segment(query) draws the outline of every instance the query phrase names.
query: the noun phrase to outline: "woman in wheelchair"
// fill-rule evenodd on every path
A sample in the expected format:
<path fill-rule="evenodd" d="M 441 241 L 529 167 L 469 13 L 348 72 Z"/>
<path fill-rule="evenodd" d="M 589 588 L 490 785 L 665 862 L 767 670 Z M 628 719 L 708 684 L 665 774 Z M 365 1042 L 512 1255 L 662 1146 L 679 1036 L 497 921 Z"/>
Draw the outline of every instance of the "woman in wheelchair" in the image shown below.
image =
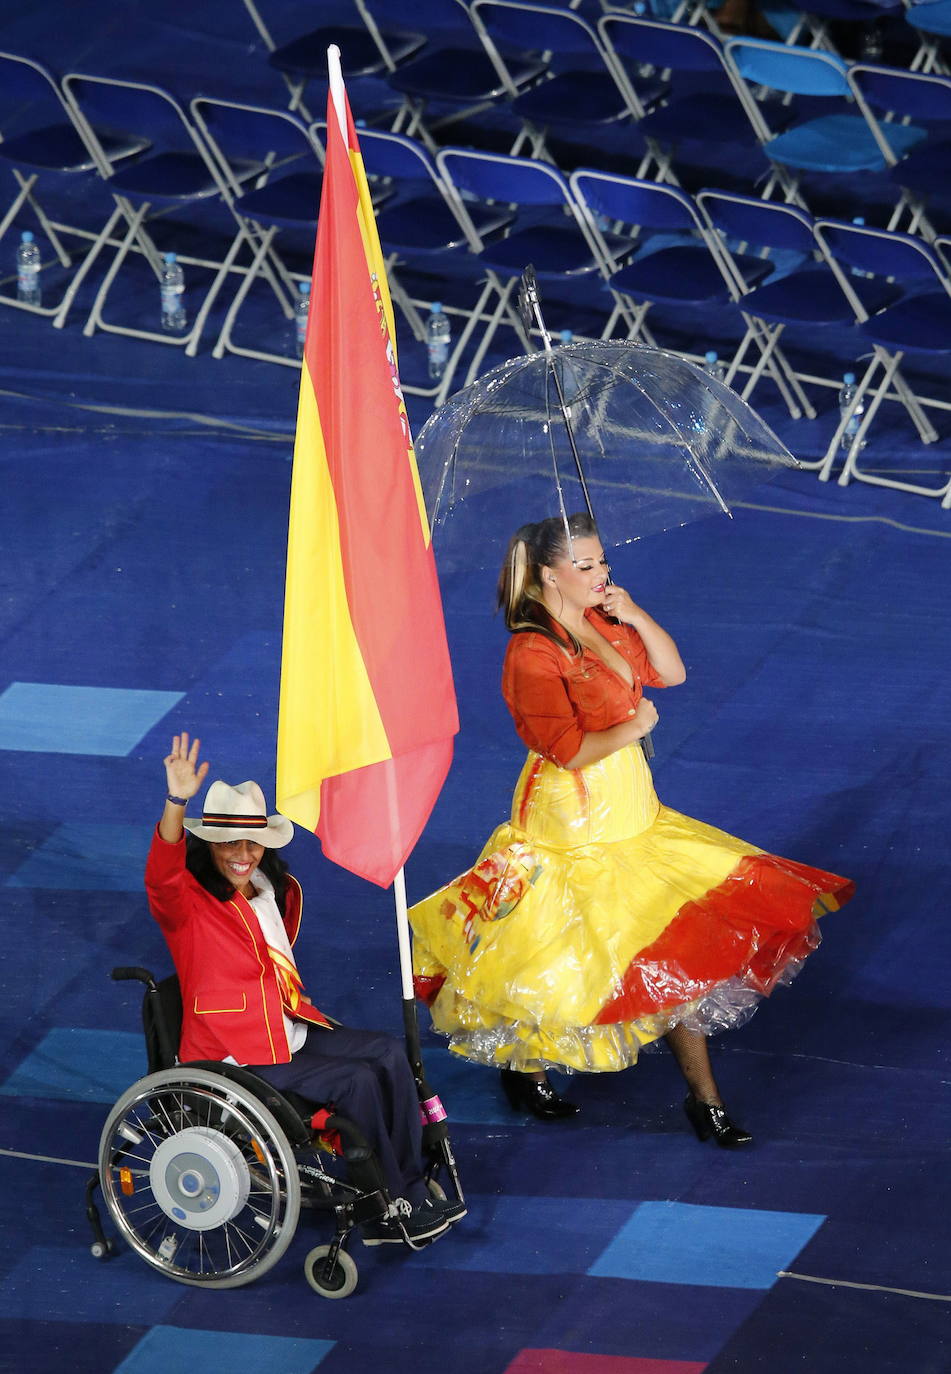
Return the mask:
<path fill-rule="evenodd" d="M 404 1199 L 402 1219 L 365 1224 L 364 1244 L 434 1240 L 465 1213 L 465 1203 L 430 1197 L 422 1172 L 420 1110 L 414 1077 L 401 1043 L 388 1034 L 347 1028 L 323 1015 L 305 993 L 292 950 L 301 922 L 302 890 L 276 851 L 290 842 L 294 826 L 281 815 L 267 815 L 263 791 L 252 781 L 233 786 L 217 780 L 208 788 L 201 820 L 185 820 L 186 805 L 199 791 L 210 765 L 198 762 L 200 741 L 175 735 L 165 765 L 168 796 L 147 859 L 145 882 L 151 910 L 166 939 L 180 980 L 183 1008 L 179 1060 L 217 1060 L 245 1066 L 283 1092 L 291 1092 L 316 1103 L 330 1103 L 360 1129 L 376 1153 L 391 1199 Z"/>

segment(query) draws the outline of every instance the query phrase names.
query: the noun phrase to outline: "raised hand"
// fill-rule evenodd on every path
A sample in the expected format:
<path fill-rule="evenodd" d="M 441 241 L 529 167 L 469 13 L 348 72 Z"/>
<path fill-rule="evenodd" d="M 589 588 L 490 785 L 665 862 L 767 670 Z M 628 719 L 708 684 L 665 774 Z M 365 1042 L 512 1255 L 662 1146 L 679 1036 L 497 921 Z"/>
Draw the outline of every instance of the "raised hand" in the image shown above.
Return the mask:
<path fill-rule="evenodd" d="M 602 607 L 605 613 L 615 619 L 627 624 L 634 624 L 638 616 L 643 616 L 643 611 L 632 599 L 626 590 L 614 583 L 608 583 L 604 590 L 604 596 Z"/>
<path fill-rule="evenodd" d="M 173 736 L 170 754 L 164 758 L 168 793 L 173 796 L 188 799 L 194 796 L 199 790 L 209 769 L 209 762 L 198 763 L 200 741 L 197 737 L 190 743 L 188 733 Z"/>

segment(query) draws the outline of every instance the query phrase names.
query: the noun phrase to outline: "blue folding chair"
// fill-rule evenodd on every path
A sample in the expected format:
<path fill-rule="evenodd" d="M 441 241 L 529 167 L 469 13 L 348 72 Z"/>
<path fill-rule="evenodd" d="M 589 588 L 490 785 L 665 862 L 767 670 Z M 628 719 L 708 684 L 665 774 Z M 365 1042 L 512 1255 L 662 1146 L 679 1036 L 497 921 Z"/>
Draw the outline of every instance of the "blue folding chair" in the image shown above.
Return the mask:
<path fill-rule="evenodd" d="M 738 80 L 745 81 L 752 98 L 757 90 L 808 99 L 802 110 L 792 105 L 793 117 L 783 132 L 774 133 L 763 143 L 763 151 L 774 168 L 762 195 L 769 200 L 776 185 L 780 186 L 786 199 L 809 208 L 799 188 L 801 173 L 861 174 L 866 185 L 869 173 L 883 174 L 890 167 L 877 134 L 855 104 L 847 75 L 847 64 L 835 55 L 764 40 L 733 38 L 725 43 L 725 55 Z M 925 137 L 925 132 L 913 125 L 889 125 L 884 135 L 895 159 L 900 158 Z M 828 113 L 812 114 L 814 101 L 830 108 Z"/>
<path fill-rule="evenodd" d="M 226 211 L 220 216 L 228 247 L 222 256 L 212 258 L 183 251 L 183 238 L 207 250 L 221 245 L 221 228 L 195 212 L 220 204 L 221 176 L 181 105 L 168 93 L 153 85 L 71 72 L 63 77 L 63 91 L 95 154 L 105 184 L 114 199 L 117 220 L 125 218 L 127 228 L 115 249 L 84 326 L 86 336 L 100 330 L 182 347 L 188 356 L 194 356 L 209 312 L 232 267 L 241 246 Z M 123 299 L 137 319 L 143 314 L 135 308 L 145 289 L 157 299 L 156 287 L 162 276 L 162 252 L 173 250 L 190 273 L 189 290 L 192 299 L 200 288 L 201 302 L 188 329 L 179 334 L 106 318 L 105 307 L 115 284 L 123 282 Z M 98 130 L 104 128 L 147 139 L 149 150 L 128 166 L 113 164 Z M 87 258 L 84 271 L 107 245 L 101 236 Z M 249 177 L 261 171 L 254 163 L 246 170 Z"/>
<path fill-rule="evenodd" d="M 853 325 L 855 310 L 826 261 L 820 257 L 812 218 L 801 207 L 706 188 L 696 194 L 696 204 L 712 230 L 718 234 L 723 253 L 727 256 L 742 291 L 736 304 L 747 326 L 730 368 L 738 370 L 751 344 L 759 348 L 759 356 L 740 394 L 748 400 L 773 358 L 799 404 L 789 407 L 792 418 L 815 418 L 816 410 L 802 388 L 799 377 L 779 347 L 780 337 L 787 327 L 798 328 L 805 342 L 814 343 L 815 331 Z M 856 278 L 852 285 L 868 315 L 894 301 L 900 292 L 877 278 Z M 747 281 L 740 256 L 730 248 L 736 242 L 762 253 L 772 268 L 770 275 L 757 282 Z M 802 465 L 819 467 L 824 460 Z"/>
<path fill-rule="evenodd" d="M 910 70 L 928 73 L 951 74 L 945 51 L 945 43 L 951 36 L 951 0 L 908 0 L 905 13 L 905 22 L 918 33 L 919 47 L 910 64 Z"/>
<path fill-rule="evenodd" d="M 68 201 L 72 188 L 63 182 L 96 183 L 99 173 L 97 160 L 51 72 L 39 63 L 13 53 L 0 52 L 0 162 L 10 170 L 12 196 L 8 203 L 3 196 L 0 243 L 10 230 L 38 229 L 57 259 L 42 264 L 41 279 L 45 303 L 25 303 L 0 290 L 0 303 L 54 318 L 54 324 L 62 328 L 77 287 L 81 278 L 83 259 L 104 233 L 107 237 L 117 217 L 112 215 L 104 228 L 91 229 L 84 210 L 89 198 L 83 195 L 81 206 Z M 149 147 L 145 138 L 99 131 L 99 139 L 113 165 L 126 163 Z M 51 206 L 49 213 L 39 194 L 41 178 L 44 192 L 49 191 Z M 70 213 L 70 223 L 52 216 Z M 87 221 L 82 225 L 72 221 L 77 216 Z M 51 301 L 53 282 L 57 299 Z"/>
<path fill-rule="evenodd" d="M 290 93 L 290 109 L 306 121 L 322 111 L 311 111 L 304 99 L 308 85 L 315 82 L 321 103 L 325 101 L 328 79 L 327 50 L 332 44 L 340 48 L 343 69 L 350 84 L 351 99 L 359 82 L 363 91 L 376 81 L 382 84 L 387 76 L 427 47 L 426 34 L 417 28 L 406 28 L 404 9 L 394 27 L 382 27 L 358 5 L 354 7 L 353 22 L 340 22 L 338 6 L 325 7 L 323 13 L 326 21 L 311 30 L 275 39 L 274 24 L 285 22 L 281 6 L 275 6 L 268 23 L 262 11 L 266 0 L 243 0 L 244 6 L 268 51 L 268 62 L 284 79 Z M 393 117 L 397 117 L 401 104 L 397 102 Z M 366 98 L 361 107 L 367 112 Z"/>
<path fill-rule="evenodd" d="M 583 298 L 590 307 L 593 303 L 591 281 L 601 282 L 605 269 L 604 255 L 574 199 L 565 177 L 551 164 L 537 160 L 481 152 L 460 148 L 446 148 L 439 151 L 435 163 L 464 215 L 474 202 L 510 208 L 514 219 L 505 237 L 484 243 L 475 256 L 486 272 L 498 300 L 487 320 L 471 323 L 470 335 L 480 322 L 486 324 L 467 374 L 467 383 L 477 377 L 488 348 L 503 319 L 514 329 L 522 347 L 531 348 L 530 340 L 510 297 L 524 269 L 532 264 L 547 298 Z M 617 261 L 625 261 L 635 246 L 611 235 L 609 245 Z"/>
<path fill-rule="evenodd" d="M 511 151 L 518 154 L 527 146 L 533 156 L 555 160 L 548 142 L 551 133 L 582 138 L 599 146 L 610 132 L 620 129 L 625 144 L 633 143 L 636 133 L 623 134 L 660 98 L 666 87 L 659 78 L 635 79 L 610 56 L 596 30 L 572 10 L 514 0 L 473 0 L 470 12 L 493 61 L 506 65 L 506 52 L 542 55 L 546 64 L 545 78 L 523 94 L 513 93 L 509 108 L 522 122 L 522 131 Z"/>
<path fill-rule="evenodd" d="M 664 76 L 667 88 L 662 102 L 641 117 L 638 128 L 649 149 L 636 174 L 680 185 L 684 181 L 677 168 L 677 153 L 684 143 L 701 145 L 706 163 L 712 153 L 721 149 L 732 168 L 741 152 L 748 157 L 754 179 L 769 167 L 761 149 L 772 131 L 744 85 L 738 82 L 725 62 L 721 41 L 703 28 L 609 12 L 600 19 L 597 27 L 607 50 L 630 77 L 646 65 Z M 782 121 L 782 111 L 773 111 L 773 129 Z M 708 169 L 703 181 L 710 180 Z"/>
<path fill-rule="evenodd" d="M 840 419 L 819 472 L 820 480 L 829 480 L 845 432 L 861 404 L 865 407 L 838 480 L 841 486 L 853 479 L 876 485 L 896 488 L 946 500 L 951 490 L 951 482 L 938 488 L 859 469 L 858 457 L 875 416 L 885 398 L 897 397 L 909 415 L 923 443 L 935 442 L 939 436 L 924 412 L 923 404 L 899 369 L 906 355 L 936 358 L 951 356 L 951 288 L 945 267 L 931 246 L 915 236 L 828 219 L 816 220 L 816 237 L 845 294 L 851 298 L 856 314 L 857 355 L 871 351 L 871 360 L 858 384 L 855 398 Z M 898 301 L 884 309 L 868 315 L 855 290 L 855 272 L 869 273 L 901 289 Z"/>
<path fill-rule="evenodd" d="M 694 335 L 700 311 L 707 315 L 707 323 L 720 325 L 739 289 L 716 239 L 698 213 L 691 198 L 679 188 L 652 181 L 579 168 L 570 176 L 571 188 L 601 248 L 606 265 L 605 275 L 616 307 L 603 337 L 610 337 L 620 320 L 627 328 L 626 338 L 657 346 L 658 341 L 646 320 L 650 311 L 652 320 L 691 317 Z M 607 222 L 623 227 L 629 262 L 618 261 L 601 225 Z M 746 273 L 754 280 L 770 272 L 770 264 L 752 258 L 743 262 Z M 666 339 L 664 346 L 696 360 L 697 354 Z"/>
<path fill-rule="evenodd" d="M 938 232 L 928 216 L 928 207 L 933 206 L 946 213 L 951 207 L 951 77 L 910 71 L 858 61 L 849 67 L 848 76 L 850 87 L 881 147 L 890 169 L 888 175 L 901 193 L 887 228 L 900 228 L 932 238 Z M 928 136 L 900 159 L 893 154 L 888 135 L 896 122 L 912 122 Z M 909 221 L 901 225 L 906 213 Z"/>
<path fill-rule="evenodd" d="M 227 352 L 296 367 L 300 361 L 284 352 L 239 344 L 233 336 L 238 317 L 254 286 L 266 282 L 285 321 L 292 321 L 299 296 L 297 284 L 310 278 L 322 178 L 322 161 L 307 128 L 290 112 L 198 96 L 190 104 L 190 114 L 219 168 L 221 197 L 232 214 L 237 229 L 231 256 L 234 271 L 241 270 L 242 280 L 229 305 L 212 352 L 219 359 Z M 250 254 L 250 265 L 239 269 L 239 252 L 244 247 Z"/>
<path fill-rule="evenodd" d="M 423 140 L 433 154 L 453 130 L 476 120 L 480 139 L 486 137 L 486 115 L 498 121 L 498 113 L 507 102 L 542 79 L 547 65 L 538 55 L 527 58 L 513 54 L 506 63 L 487 49 L 464 0 L 414 0 L 413 17 L 427 35 L 427 49 L 387 77 L 388 85 L 403 98 L 409 111 L 409 119 L 393 128 Z M 365 19 L 381 23 L 404 11 L 404 0 L 354 0 Z M 514 138 L 511 120 L 501 120 L 503 127 L 495 136 L 503 138 L 507 150 Z"/>

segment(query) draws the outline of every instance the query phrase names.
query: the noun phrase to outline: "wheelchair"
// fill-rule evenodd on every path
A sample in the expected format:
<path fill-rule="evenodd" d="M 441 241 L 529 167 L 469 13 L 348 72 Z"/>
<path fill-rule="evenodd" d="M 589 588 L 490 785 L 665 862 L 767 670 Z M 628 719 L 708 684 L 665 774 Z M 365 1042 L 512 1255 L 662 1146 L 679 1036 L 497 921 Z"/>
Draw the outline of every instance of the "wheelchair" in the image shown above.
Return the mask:
<path fill-rule="evenodd" d="M 294 1238 L 302 1210 L 332 1216 L 337 1231 L 332 1241 L 309 1250 L 304 1262 L 305 1279 L 320 1296 L 337 1300 L 349 1296 L 357 1286 L 358 1268 L 345 1246 L 355 1226 L 387 1220 L 398 1225 L 409 1248 L 420 1249 L 428 1242 L 412 1242 L 401 1225 L 401 1205 L 389 1198 L 377 1159 L 353 1121 L 290 1093 L 282 1093 L 248 1070 L 217 1061 L 179 1064 L 176 1057 L 183 1008 L 176 976 L 158 981 L 143 967 L 116 967 L 111 978 L 145 983 L 142 1013 L 150 1073 L 127 1088 L 111 1110 L 101 1133 L 97 1169 L 86 1184 L 86 1214 L 94 1235 L 92 1255 L 107 1260 L 120 1248 L 104 1231 L 95 1198 L 97 1189 L 122 1239 L 153 1269 L 177 1282 L 207 1288 L 232 1288 L 247 1284 L 274 1267 Z M 442 1112 L 432 1108 L 433 1096 L 423 1102 L 425 1175 L 431 1196 L 446 1198 L 438 1174 L 445 1166 L 459 1200 L 463 1196 Z M 413 1063 L 421 1093 L 426 1092 L 420 1064 Z"/>

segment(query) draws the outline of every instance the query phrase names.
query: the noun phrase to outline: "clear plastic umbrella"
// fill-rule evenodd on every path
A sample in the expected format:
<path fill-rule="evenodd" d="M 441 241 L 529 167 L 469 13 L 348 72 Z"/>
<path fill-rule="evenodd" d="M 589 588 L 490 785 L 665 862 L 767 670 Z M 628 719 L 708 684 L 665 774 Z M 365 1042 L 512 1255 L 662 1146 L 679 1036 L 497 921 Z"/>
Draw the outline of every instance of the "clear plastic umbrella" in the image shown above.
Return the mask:
<path fill-rule="evenodd" d="M 453 396 L 431 416 L 417 437 L 416 451 L 439 564 L 443 570 L 499 566 L 511 534 L 523 522 L 589 509 L 606 545 L 618 545 L 716 513 L 729 515 L 731 503 L 746 499 L 760 483 L 799 463 L 755 411 L 717 378 L 675 354 L 622 341 L 573 342 L 551 349 L 545 351 L 508 360 Z"/>

